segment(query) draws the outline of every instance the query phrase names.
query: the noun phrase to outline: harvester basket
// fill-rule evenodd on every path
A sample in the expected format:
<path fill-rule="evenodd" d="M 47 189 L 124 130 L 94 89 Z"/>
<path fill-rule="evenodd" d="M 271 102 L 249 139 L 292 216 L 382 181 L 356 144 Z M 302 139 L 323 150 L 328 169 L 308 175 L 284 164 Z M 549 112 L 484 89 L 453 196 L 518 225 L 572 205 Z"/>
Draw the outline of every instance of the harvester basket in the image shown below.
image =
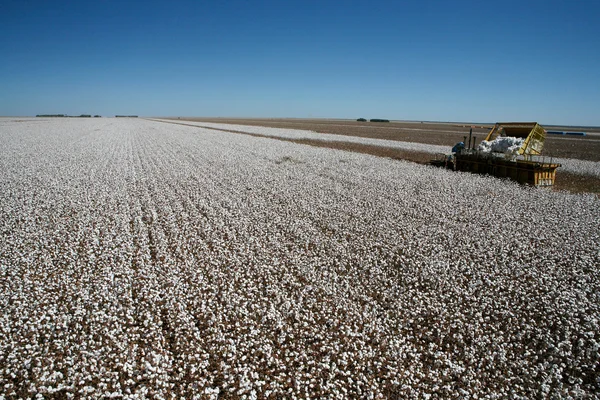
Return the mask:
<path fill-rule="evenodd" d="M 518 150 L 518 154 L 526 156 L 533 155 L 540 155 L 542 151 L 546 135 L 546 132 L 542 126 L 535 122 L 525 123 L 519 123 L 511 122 L 509 123 L 496 123 L 492 130 L 489 133 L 485 140 L 488 141 L 492 141 L 500 136 L 515 137 L 525 139 L 522 145 Z"/>

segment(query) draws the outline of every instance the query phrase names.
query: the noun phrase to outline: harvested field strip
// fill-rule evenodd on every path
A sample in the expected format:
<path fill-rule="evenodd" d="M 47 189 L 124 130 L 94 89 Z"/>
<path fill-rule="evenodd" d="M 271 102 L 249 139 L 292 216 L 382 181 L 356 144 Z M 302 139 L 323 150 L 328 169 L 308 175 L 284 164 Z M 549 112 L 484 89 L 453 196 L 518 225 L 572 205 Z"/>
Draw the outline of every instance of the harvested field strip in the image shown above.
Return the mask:
<path fill-rule="evenodd" d="M 170 118 L 176 121 L 210 122 L 222 124 L 246 125 L 309 131 L 329 134 L 387 140 L 439 145 L 451 147 L 469 134 L 470 125 L 459 125 L 447 123 L 391 122 L 389 127 L 385 124 L 364 124 L 354 121 L 343 121 L 316 119 L 309 120 L 271 119 L 196 118 L 185 118 L 178 119 Z M 600 161 L 600 140 L 597 133 L 590 131 L 587 137 L 558 137 L 551 135 L 547 138 L 544 153 L 549 156 L 563 158 L 574 158 L 589 161 Z M 486 137 L 492 126 L 485 128 L 478 125 L 473 128 L 473 134 L 477 139 L 477 144 Z"/>
<path fill-rule="evenodd" d="M 269 128 L 257 126 L 251 126 L 188 121 L 184 124 L 198 126 L 206 128 L 224 130 L 233 132 L 255 134 L 270 137 L 275 137 L 284 139 L 303 140 L 316 140 L 330 142 L 337 142 L 354 143 L 372 146 L 385 147 L 399 149 L 406 151 L 412 151 L 435 154 L 440 153 L 447 153 L 450 149 L 446 146 L 390 140 L 386 140 L 349 136 L 315 133 L 317 132 L 276 128 Z M 562 164 L 562 170 L 579 175 L 587 175 L 600 178 L 600 162 L 588 161 L 575 159 L 553 158 L 553 162 L 557 162 Z M 158 121 L 167 121 L 171 122 L 174 120 L 155 120 Z"/>
<path fill-rule="evenodd" d="M 323 141 L 334 142 L 354 143 L 384 147 L 395 148 L 405 150 L 430 153 L 443 153 L 448 151 L 447 146 L 389 140 L 385 140 L 348 136 L 329 134 L 322 134 L 311 131 L 274 128 L 270 128 L 240 125 L 207 123 L 187 121 L 188 122 L 176 122 L 176 123 L 202 127 L 205 128 L 222 130 L 239 133 L 255 134 L 257 135 L 282 139 Z M 154 120 L 173 123 L 173 120 Z"/>
<path fill-rule="evenodd" d="M 194 126 L 226 132 L 237 133 L 260 137 L 265 137 L 313 146 L 330 148 L 410 161 L 425 164 L 431 160 L 432 154 L 449 152 L 449 149 L 443 146 L 427 145 L 415 143 L 395 142 L 373 139 L 362 140 L 361 138 L 348 137 L 351 141 L 344 141 L 345 136 L 320 134 L 304 131 L 286 131 L 279 129 L 240 126 L 212 124 L 204 127 L 203 122 L 192 123 L 169 120 L 153 120 L 153 121 L 177 124 L 187 126 Z M 557 180 L 553 190 L 567 190 L 573 192 L 579 192 L 600 193 L 600 163 L 574 159 L 548 159 L 554 162 L 563 163 L 557 175 Z M 231 130 L 232 126 L 240 130 Z M 330 140 L 333 136 L 334 140 Z"/>

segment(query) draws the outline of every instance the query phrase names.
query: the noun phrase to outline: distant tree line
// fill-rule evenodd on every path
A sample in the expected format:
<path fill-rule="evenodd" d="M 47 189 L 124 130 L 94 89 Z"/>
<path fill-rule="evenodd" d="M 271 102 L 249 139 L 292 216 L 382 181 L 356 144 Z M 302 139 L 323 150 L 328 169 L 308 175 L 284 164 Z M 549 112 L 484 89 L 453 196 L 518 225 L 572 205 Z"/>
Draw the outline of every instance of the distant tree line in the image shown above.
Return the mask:
<path fill-rule="evenodd" d="M 82 114 L 78 116 L 71 116 L 64 114 L 39 114 L 35 116 L 38 117 L 63 117 L 72 118 L 76 117 L 81 118 L 89 118 L 93 116 L 90 114 Z M 94 115 L 94 117 L 102 117 L 99 115 Z"/>
<path fill-rule="evenodd" d="M 86 118 L 90 118 L 93 116 L 90 114 L 82 114 L 78 116 L 70 116 L 66 114 L 39 114 L 35 116 L 38 117 L 67 117 L 71 118 L 72 117 Z M 123 118 L 136 118 L 139 116 L 135 115 L 117 115 L 114 117 Z M 95 115 L 92 117 L 96 118 L 100 118 L 102 116 L 100 115 Z"/>
<path fill-rule="evenodd" d="M 370 122 L 390 122 L 390 120 L 386 119 L 370 119 Z M 365 122 L 368 120 L 364 118 L 358 118 L 357 121 L 360 122 Z"/>

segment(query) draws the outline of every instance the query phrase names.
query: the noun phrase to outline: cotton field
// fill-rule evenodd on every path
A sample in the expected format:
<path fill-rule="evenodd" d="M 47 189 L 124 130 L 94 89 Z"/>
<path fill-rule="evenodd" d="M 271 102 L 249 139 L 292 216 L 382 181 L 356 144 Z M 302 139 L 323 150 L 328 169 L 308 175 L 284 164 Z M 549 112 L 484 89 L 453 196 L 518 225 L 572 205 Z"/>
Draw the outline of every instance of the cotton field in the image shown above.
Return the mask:
<path fill-rule="evenodd" d="M 531 189 L 508 181 L 364 155 L 239 134 L 146 120 L 103 119 L 0 120 L 0 391 L 0 398 L 235 398 L 367 398 L 597 398 L 600 389 L 600 200 L 595 196 Z"/>

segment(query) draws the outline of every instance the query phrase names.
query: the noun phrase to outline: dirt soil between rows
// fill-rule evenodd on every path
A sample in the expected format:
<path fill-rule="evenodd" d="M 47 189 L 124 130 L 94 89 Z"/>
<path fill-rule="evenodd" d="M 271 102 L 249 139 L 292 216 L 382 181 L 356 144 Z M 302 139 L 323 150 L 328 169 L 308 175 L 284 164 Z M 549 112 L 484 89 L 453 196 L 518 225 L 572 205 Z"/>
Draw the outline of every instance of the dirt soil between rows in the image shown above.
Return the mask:
<path fill-rule="evenodd" d="M 315 132 L 351 136 L 449 146 L 448 152 L 454 144 L 466 138 L 468 143 L 469 129 L 473 129 L 474 140 L 478 143 L 486 137 L 492 125 L 475 125 L 448 123 L 414 122 L 402 122 L 376 123 L 345 120 L 283 119 L 250 119 L 220 118 L 170 117 L 166 119 L 181 123 L 187 121 L 271 127 L 276 128 L 310 130 Z M 543 155 L 550 157 L 573 158 L 591 161 L 600 161 L 600 129 L 592 129 L 587 136 L 577 136 L 569 137 L 548 135 L 545 142 Z M 376 146 L 345 142 L 327 142 L 316 140 L 279 139 L 314 146 L 331 148 L 380 156 L 426 164 L 433 158 L 432 154 Z M 581 176 L 559 170 L 556 175 L 554 190 L 566 190 L 577 193 L 581 192 L 600 193 L 600 178 Z M 234 130 L 225 130 L 236 133 L 247 133 Z M 552 130 L 556 127 L 545 127 Z"/>

